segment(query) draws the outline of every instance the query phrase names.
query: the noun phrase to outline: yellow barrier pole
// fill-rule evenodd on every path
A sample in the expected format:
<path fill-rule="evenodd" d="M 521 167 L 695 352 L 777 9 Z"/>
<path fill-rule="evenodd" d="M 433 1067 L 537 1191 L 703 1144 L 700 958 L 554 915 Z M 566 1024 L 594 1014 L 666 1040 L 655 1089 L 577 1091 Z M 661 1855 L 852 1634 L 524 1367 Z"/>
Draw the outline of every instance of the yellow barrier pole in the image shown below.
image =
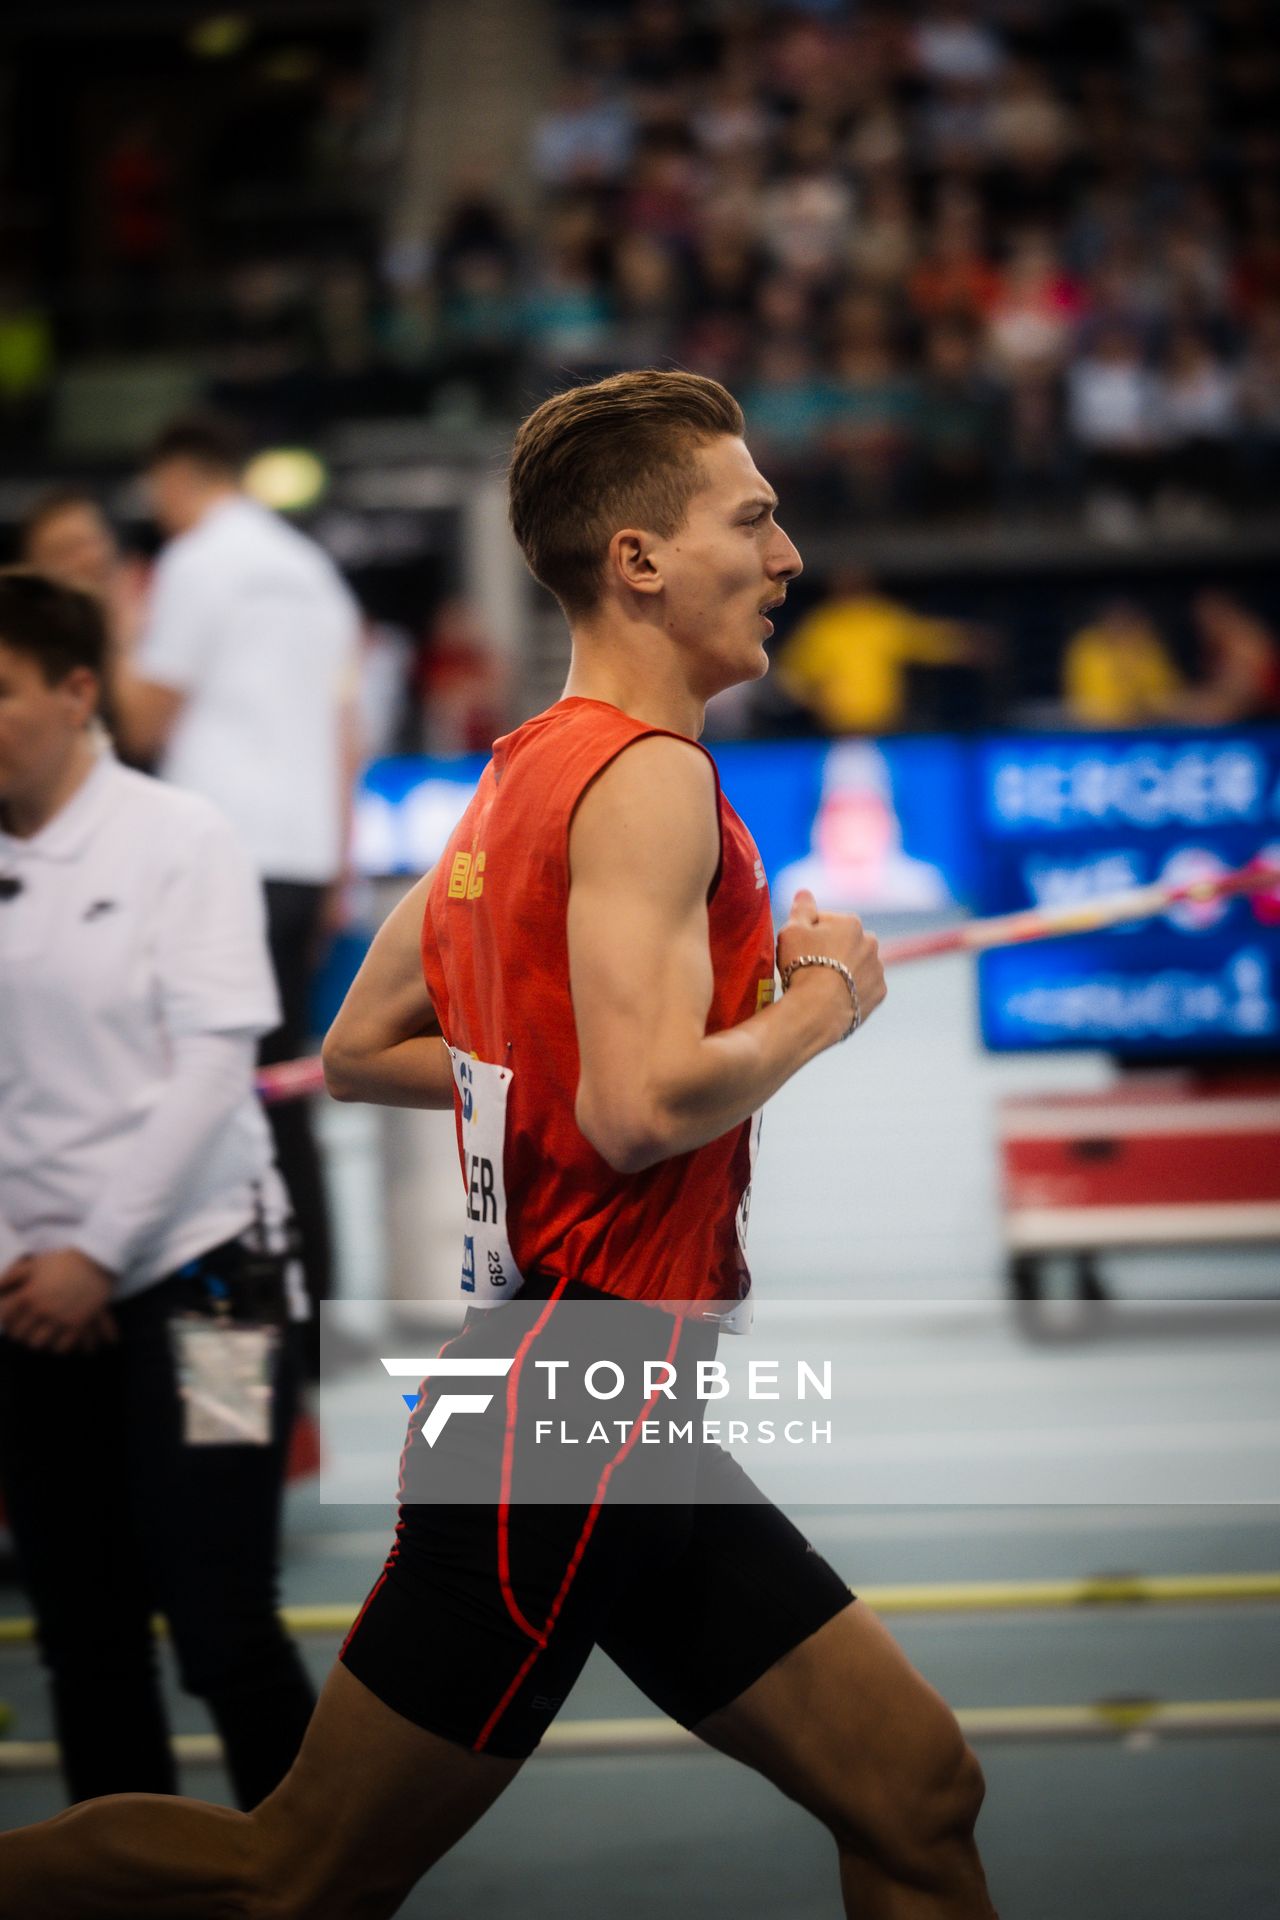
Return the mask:
<path fill-rule="evenodd" d="M 1104 1575 L 1072 1580 L 955 1583 L 873 1587 L 859 1590 L 868 1605 L 877 1611 L 896 1614 L 1025 1611 L 1091 1607 L 1186 1604 L 1280 1599 L 1280 1573 L 1263 1573 L 1172 1576 Z"/>
<path fill-rule="evenodd" d="M 876 1612 L 905 1615 L 1028 1611 L 1280 1600 L 1280 1572 L 1176 1576 L 1100 1576 L 1074 1580 L 922 1584 L 858 1588 L 860 1598 Z M 288 1630 L 297 1634 L 344 1634 L 359 1610 L 355 1604 L 295 1605 L 284 1609 L 281 1616 Z M 30 1618 L 13 1617 L 0 1620 L 0 1646 L 28 1643 L 35 1637 Z M 163 1621 L 155 1621 L 157 1631 L 164 1633 Z"/>
<path fill-rule="evenodd" d="M 1106 1700 L 1079 1705 L 959 1709 L 958 1718 L 966 1737 L 980 1744 L 1092 1739 L 1135 1739 L 1280 1732 L 1280 1698 L 1249 1700 L 1170 1702 L 1155 1700 Z M 558 1722 L 550 1728 L 535 1756 L 550 1759 L 618 1758 L 715 1752 L 670 1719 L 650 1717 Z M 59 1762 L 54 1741 L 4 1741 L 0 1741 L 0 1776 L 52 1771 Z M 177 1762 L 188 1765 L 218 1764 L 222 1747 L 215 1735 L 178 1736 L 171 1744 Z"/>

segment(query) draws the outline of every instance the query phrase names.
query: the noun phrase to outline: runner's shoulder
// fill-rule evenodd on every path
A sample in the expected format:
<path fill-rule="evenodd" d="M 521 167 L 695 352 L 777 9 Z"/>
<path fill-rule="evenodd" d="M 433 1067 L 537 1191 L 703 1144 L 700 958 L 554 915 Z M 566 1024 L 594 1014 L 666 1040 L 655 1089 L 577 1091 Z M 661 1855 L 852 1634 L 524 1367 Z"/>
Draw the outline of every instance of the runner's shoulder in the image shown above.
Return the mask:
<path fill-rule="evenodd" d="M 575 814 L 571 844 L 575 870 L 585 855 L 595 867 L 599 859 L 643 858 L 642 848 L 670 856 L 685 847 L 693 865 L 715 867 L 719 858 L 718 784 L 711 758 L 695 742 L 671 734 L 648 734 L 639 737 L 611 759 L 584 794 Z"/>
<path fill-rule="evenodd" d="M 655 732 L 639 736 L 620 750 L 602 770 L 594 784 L 600 790 L 625 797 L 638 792 L 651 803 L 685 805 L 716 799 L 717 779 L 711 758 L 697 742 L 675 734 Z"/>

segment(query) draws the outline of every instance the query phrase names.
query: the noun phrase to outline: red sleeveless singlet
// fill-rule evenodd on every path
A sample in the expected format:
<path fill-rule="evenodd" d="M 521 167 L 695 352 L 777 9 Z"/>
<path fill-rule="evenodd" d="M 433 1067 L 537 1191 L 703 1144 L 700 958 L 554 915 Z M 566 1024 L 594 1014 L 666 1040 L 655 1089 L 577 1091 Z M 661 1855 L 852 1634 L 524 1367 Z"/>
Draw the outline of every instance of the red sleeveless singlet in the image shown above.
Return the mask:
<path fill-rule="evenodd" d="M 581 1134 L 574 1117 L 580 1060 L 570 994 L 566 920 L 569 888 L 568 840 L 573 813 L 586 788 L 622 750 L 658 730 L 605 703 L 574 697 L 562 701 L 497 741 L 476 793 L 449 841 L 429 890 L 423 933 L 423 973 L 454 1062 L 457 1123 L 466 1207 L 462 1277 L 463 1292 L 479 1306 L 511 1298 L 527 1274 L 567 1277 L 628 1299 L 738 1301 L 751 1284 L 743 1247 L 758 1121 L 745 1121 L 711 1143 L 631 1175 L 615 1172 Z M 774 997 L 774 931 L 764 870 L 750 834 L 721 793 L 716 776 L 722 858 L 708 906 L 714 989 L 707 1032 L 737 1025 Z"/>

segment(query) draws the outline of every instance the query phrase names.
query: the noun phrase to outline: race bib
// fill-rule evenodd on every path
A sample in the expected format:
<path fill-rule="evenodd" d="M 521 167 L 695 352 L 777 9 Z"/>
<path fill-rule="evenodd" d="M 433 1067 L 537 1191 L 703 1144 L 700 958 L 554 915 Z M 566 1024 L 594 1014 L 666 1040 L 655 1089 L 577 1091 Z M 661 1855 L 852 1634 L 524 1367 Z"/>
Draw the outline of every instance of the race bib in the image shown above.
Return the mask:
<path fill-rule="evenodd" d="M 736 1226 L 739 1245 L 745 1263 L 753 1180 L 764 1110 L 758 1109 L 750 1121 L 748 1179 L 736 1211 Z M 749 1293 L 720 1322 L 722 1332 L 744 1334 L 750 1331 L 753 1319 L 753 1302 Z"/>
<path fill-rule="evenodd" d="M 753 1181 L 763 1117 L 763 1109 L 759 1109 L 751 1116 L 749 1142 L 749 1166 L 747 1183 L 742 1193 L 736 1213 L 736 1223 L 739 1245 L 745 1259 L 746 1252 Z"/>
<path fill-rule="evenodd" d="M 507 1236 L 507 1205 L 504 1180 L 507 1099 L 513 1072 L 449 1048 L 460 1103 L 465 1211 L 461 1288 L 471 1304 L 482 1306 L 501 1303 L 519 1292 L 524 1280 L 513 1258 Z"/>

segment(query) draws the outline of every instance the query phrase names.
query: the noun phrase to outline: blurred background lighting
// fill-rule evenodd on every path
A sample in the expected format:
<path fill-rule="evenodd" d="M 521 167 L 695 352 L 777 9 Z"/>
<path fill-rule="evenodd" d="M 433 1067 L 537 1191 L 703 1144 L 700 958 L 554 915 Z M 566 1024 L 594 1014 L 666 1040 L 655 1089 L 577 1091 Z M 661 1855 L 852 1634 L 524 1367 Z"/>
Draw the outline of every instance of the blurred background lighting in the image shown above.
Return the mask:
<path fill-rule="evenodd" d="M 300 512 L 315 504 L 325 491 L 329 480 L 327 468 L 318 456 L 304 448 L 278 448 L 267 450 L 256 456 L 245 471 L 244 482 L 247 491 L 263 505 L 281 512 Z"/>
<path fill-rule="evenodd" d="M 237 13 L 228 13 L 209 16 L 195 23 L 188 34 L 188 45 L 195 55 L 204 59 L 229 59 L 242 50 L 251 36 L 252 28 L 248 16 Z"/>

